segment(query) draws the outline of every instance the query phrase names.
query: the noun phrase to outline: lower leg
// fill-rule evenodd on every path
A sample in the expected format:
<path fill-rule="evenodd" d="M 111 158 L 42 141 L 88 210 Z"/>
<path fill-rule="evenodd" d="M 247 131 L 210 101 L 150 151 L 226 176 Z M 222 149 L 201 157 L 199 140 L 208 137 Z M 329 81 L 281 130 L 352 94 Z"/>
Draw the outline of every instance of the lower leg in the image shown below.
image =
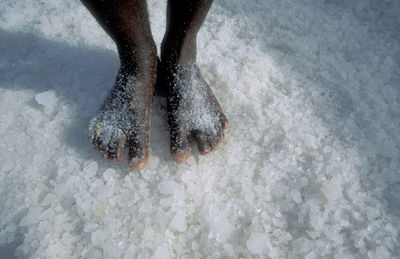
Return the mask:
<path fill-rule="evenodd" d="M 189 0 L 187 1 L 169 0 L 167 8 L 167 27 L 161 48 L 161 58 L 164 62 L 168 61 L 169 63 L 184 62 L 196 62 L 196 40 L 197 34 L 212 4 L 213 0 Z"/>
<path fill-rule="evenodd" d="M 102 27 L 115 42 L 118 50 L 121 66 L 132 70 L 142 68 L 142 65 L 152 63 L 148 61 L 155 62 L 156 52 L 156 47 L 151 32 L 147 9 L 146 0 L 81 0 Z M 149 55 L 151 58 L 149 61 Z"/>
<path fill-rule="evenodd" d="M 136 170 L 142 169 L 146 164 L 149 156 L 150 112 L 151 101 L 156 77 L 156 47 L 151 34 L 145 0 L 102 0 L 81 0 L 104 29 L 116 43 L 121 65 L 114 85 L 102 105 L 97 115 L 91 120 L 89 128 L 90 139 L 94 146 L 103 153 L 104 157 L 118 163 L 122 160 L 122 149 L 127 143 L 129 150 L 130 166 Z"/>
<path fill-rule="evenodd" d="M 193 139 L 197 143 L 200 154 L 205 154 L 216 149 L 218 144 L 223 140 L 224 132 L 227 128 L 227 120 L 218 102 L 210 88 L 201 75 L 200 71 L 196 63 L 196 40 L 197 34 L 212 4 L 212 0 L 189 0 L 183 1 L 173 0 L 169 0 L 167 10 L 167 29 L 161 47 L 161 71 L 159 73 L 165 82 L 164 87 L 167 88 L 168 98 L 167 105 L 171 139 L 171 152 L 174 159 L 178 162 L 184 162 L 190 155 L 190 150 L 189 139 Z"/>

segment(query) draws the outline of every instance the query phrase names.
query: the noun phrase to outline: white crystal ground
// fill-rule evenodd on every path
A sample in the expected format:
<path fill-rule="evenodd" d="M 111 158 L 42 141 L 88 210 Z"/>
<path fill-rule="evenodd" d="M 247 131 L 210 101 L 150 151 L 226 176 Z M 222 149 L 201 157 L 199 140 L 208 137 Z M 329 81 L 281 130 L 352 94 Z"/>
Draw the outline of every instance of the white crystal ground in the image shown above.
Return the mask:
<path fill-rule="evenodd" d="M 400 7 L 398 1 L 353 1 L 283 0 L 259 1 L 220 0 L 215 2 L 198 38 L 199 66 L 225 111 L 230 123 L 230 130 L 219 150 L 207 156 L 196 153 L 184 164 L 175 164 L 169 154 L 168 132 L 160 99 L 156 98 L 153 104 L 151 155 L 148 167 L 140 173 L 131 172 L 127 164 L 113 165 L 93 150 L 86 137 L 88 125 L 114 81 L 118 66 L 116 51 L 111 41 L 79 1 L 21 1 L 3 0 L 0 4 L 0 249 L 1 257 L 38 258 L 153 258 L 283 257 L 388 258 L 400 256 L 399 240 L 400 192 L 400 98 L 399 94 L 400 76 Z M 150 0 L 149 5 L 153 32 L 157 43 L 162 39 L 165 20 L 165 1 Z"/>

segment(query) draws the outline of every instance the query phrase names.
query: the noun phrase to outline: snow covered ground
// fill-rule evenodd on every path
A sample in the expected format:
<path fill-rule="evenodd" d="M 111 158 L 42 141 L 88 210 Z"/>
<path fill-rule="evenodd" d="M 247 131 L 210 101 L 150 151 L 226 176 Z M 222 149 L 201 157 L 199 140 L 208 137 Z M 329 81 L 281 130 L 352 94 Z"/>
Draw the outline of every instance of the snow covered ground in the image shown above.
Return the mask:
<path fill-rule="evenodd" d="M 79 1 L 45 0 L 1 0 L 0 8 L 0 258 L 37 258 L 214 258 L 225 257 L 386 258 L 399 257 L 400 202 L 400 3 L 396 0 L 325 1 L 315 0 L 216 0 L 198 37 L 198 63 L 228 116 L 230 130 L 219 150 L 207 156 L 201 156 L 196 152 L 185 164 L 177 165 L 169 155 L 168 131 L 164 116 L 164 100 L 155 97 L 153 104 L 150 163 L 141 173 L 130 171 L 125 160 L 118 166 L 102 160 L 101 155 L 93 150 L 87 139 L 87 127 L 115 78 L 118 62 L 115 46 Z M 165 1 L 148 0 L 152 29 L 157 44 L 162 40 L 165 24 Z"/>

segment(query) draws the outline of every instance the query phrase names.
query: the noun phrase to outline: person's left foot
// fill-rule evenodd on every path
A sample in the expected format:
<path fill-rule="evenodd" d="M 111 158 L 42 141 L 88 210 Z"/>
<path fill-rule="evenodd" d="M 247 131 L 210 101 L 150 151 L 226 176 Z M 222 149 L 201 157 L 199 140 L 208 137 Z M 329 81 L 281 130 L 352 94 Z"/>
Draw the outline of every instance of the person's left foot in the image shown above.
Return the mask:
<path fill-rule="evenodd" d="M 224 132 L 228 127 L 228 122 L 216 98 L 210 88 L 201 75 L 198 66 L 194 63 L 182 65 L 178 63 L 168 68 L 162 67 L 162 77 L 168 90 L 167 106 L 168 118 L 168 122 L 170 127 L 171 149 L 171 153 L 174 160 L 180 163 L 186 161 L 190 156 L 191 151 L 189 140 L 194 140 L 197 144 L 199 152 L 204 155 L 217 149 L 219 143 L 223 142 Z"/>

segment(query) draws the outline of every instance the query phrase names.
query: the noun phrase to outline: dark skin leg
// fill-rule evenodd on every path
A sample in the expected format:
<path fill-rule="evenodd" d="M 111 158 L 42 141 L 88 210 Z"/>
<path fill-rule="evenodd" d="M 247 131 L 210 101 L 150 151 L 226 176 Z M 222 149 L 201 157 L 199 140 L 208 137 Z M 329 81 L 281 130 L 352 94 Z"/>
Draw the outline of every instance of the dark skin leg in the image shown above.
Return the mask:
<path fill-rule="evenodd" d="M 159 75 L 159 82 L 158 87 L 164 87 L 168 95 L 167 103 L 168 117 L 168 122 L 170 127 L 171 147 L 171 154 L 175 161 L 180 162 L 185 162 L 189 157 L 191 152 L 190 145 L 191 140 L 195 141 L 201 154 L 205 154 L 216 149 L 219 143 L 223 140 L 224 132 L 228 127 L 227 119 L 222 110 L 219 103 L 206 82 L 201 75 L 199 68 L 196 63 L 196 36 L 212 4 L 212 0 L 169 0 L 167 10 L 167 29 L 161 47 L 161 61 Z"/>
<path fill-rule="evenodd" d="M 137 170 L 143 169 L 147 163 L 149 155 L 150 114 L 151 102 L 156 79 L 157 68 L 156 61 L 156 47 L 151 34 L 146 4 L 146 0 L 82 0 L 83 4 L 86 6 L 103 28 L 116 43 L 121 65 L 114 85 L 102 105 L 96 116 L 91 120 L 89 128 L 89 137 L 95 148 L 102 152 L 106 159 L 110 159 L 117 163 L 121 162 L 123 148 L 127 145 L 129 149 L 129 163 L 132 169 Z"/>
<path fill-rule="evenodd" d="M 110 159 L 117 163 L 121 162 L 123 147 L 128 143 L 130 166 L 135 170 L 142 170 L 147 163 L 149 155 L 150 113 L 151 101 L 157 74 L 156 49 L 151 33 L 145 0 L 81 0 L 117 45 L 121 65 L 115 84 L 102 105 L 99 112 L 91 121 L 89 128 L 89 137 L 95 148 L 101 151 L 106 159 Z M 203 78 L 196 63 L 196 37 L 212 3 L 210 0 L 169 0 L 168 5 L 168 13 L 167 30 L 163 40 L 159 76 L 159 92 L 168 92 L 168 122 L 170 126 L 171 144 L 171 152 L 174 159 L 178 162 L 185 162 L 190 155 L 189 139 L 196 141 L 201 154 L 205 154 L 216 149 L 218 144 L 223 140 L 224 132 L 228 127 L 227 120 L 217 100 L 208 85 Z"/>

